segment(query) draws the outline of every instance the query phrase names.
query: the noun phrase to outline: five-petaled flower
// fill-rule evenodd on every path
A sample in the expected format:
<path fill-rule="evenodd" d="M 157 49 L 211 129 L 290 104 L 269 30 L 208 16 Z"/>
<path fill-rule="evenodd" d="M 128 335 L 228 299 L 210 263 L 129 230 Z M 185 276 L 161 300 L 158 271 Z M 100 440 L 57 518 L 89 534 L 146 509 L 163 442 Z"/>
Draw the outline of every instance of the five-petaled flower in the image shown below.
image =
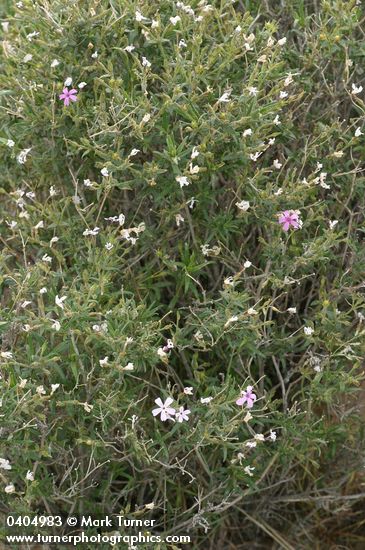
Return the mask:
<path fill-rule="evenodd" d="M 184 409 L 184 407 L 182 405 L 177 412 L 175 417 L 179 423 L 182 423 L 184 420 L 187 421 L 189 420 L 189 415 L 191 411 L 188 409 Z"/>
<path fill-rule="evenodd" d="M 59 99 L 64 101 L 64 105 L 67 106 L 70 104 L 70 100 L 75 102 L 76 100 L 77 102 L 77 90 L 73 88 L 74 89 L 69 90 L 66 86 L 63 90 L 62 94 L 60 94 Z"/>
<path fill-rule="evenodd" d="M 297 211 L 287 210 L 283 212 L 282 212 L 279 217 L 279 222 L 282 226 L 283 230 L 287 232 L 288 231 L 291 226 L 292 228 L 296 229 L 300 228 L 301 224 L 299 216 L 300 215 Z"/>
<path fill-rule="evenodd" d="M 172 417 L 176 415 L 176 410 L 169 406 L 173 403 L 173 399 L 170 397 L 168 397 L 163 404 L 161 398 L 156 398 L 155 402 L 158 406 L 158 408 L 152 410 L 153 417 L 154 416 L 160 415 L 160 419 L 164 422 L 164 421 L 172 419 Z"/>
<path fill-rule="evenodd" d="M 257 397 L 253 392 L 252 390 L 252 386 L 247 386 L 246 390 L 242 390 L 241 392 L 241 396 L 236 400 L 236 404 L 242 407 L 245 403 L 247 407 L 248 408 L 252 408 L 255 401 L 256 401 Z"/>

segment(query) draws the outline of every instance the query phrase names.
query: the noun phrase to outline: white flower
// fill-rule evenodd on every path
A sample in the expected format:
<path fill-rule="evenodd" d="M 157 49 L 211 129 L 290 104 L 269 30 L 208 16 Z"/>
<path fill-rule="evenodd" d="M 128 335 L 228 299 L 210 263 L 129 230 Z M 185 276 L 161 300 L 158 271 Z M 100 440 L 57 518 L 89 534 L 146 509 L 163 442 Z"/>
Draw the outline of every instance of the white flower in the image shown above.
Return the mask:
<path fill-rule="evenodd" d="M 199 156 L 200 152 L 198 150 L 196 146 L 194 146 L 192 150 L 191 157 L 191 159 L 193 159 Z"/>
<path fill-rule="evenodd" d="M 91 405 L 86 402 L 81 404 L 83 405 L 85 411 L 87 412 L 91 412 L 93 408 L 93 405 Z"/>
<path fill-rule="evenodd" d="M 170 21 L 175 27 L 176 25 L 179 21 L 181 21 L 180 15 L 179 17 L 178 15 L 174 17 L 170 17 Z"/>
<path fill-rule="evenodd" d="M 106 355 L 103 359 L 99 360 L 99 363 L 101 367 L 102 367 L 108 364 L 109 360 L 109 357 L 107 356 Z"/>
<path fill-rule="evenodd" d="M 186 48 L 187 46 L 187 44 L 185 40 L 183 39 L 181 39 L 178 44 L 179 48 Z"/>
<path fill-rule="evenodd" d="M 201 168 L 197 165 L 193 165 L 191 162 L 189 166 L 189 171 L 191 174 L 195 174 L 199 173 L 200 169 Z"/>
<path fill-rule="evenodd" d="M 182 405 L 176 413 L 175 417 L 178 422 L 181 423 L 184 421 L 188 421 L 189 419 L 189 415 L 191 411 L 188 409 L 184 409 L 184 408 Z"/>
<path fill-rule="evenodd" d="M 36 387 L 36 393 L 41 396 L 41 395 L 45 395 L 46 393 L 46 392 L 43 385 L 39 385 L 41 386 Z"/>
<path fill-rule="evenodd" d="M 230 276 L 224 279 L 224 285 L 229 286 L 234 286 L 234 280 L 232 276 Z"/>
<path fill-rule="evenodd" d="M 5 492 L 9 494 L 15 492 L 15 488 L 14 484 L 11 483 L 5 487 Z"/>
<path fill-rule="evenodd" d="M 242 28 L 239 24 L 234 30 L 235 33 L 240 33 L 242 30 Z"/>
<path fill-rule="evenodd" d="M 51 186 L 49 189 L 49 193 L 50 197 L 51 197 L 55 196 L 57 192 L 56 191 L 54 187 L 55 186 Z"/>
<path fill-rule="evenodd" d="M 209 396 L 210 397 L 202 398 L 201 397 L 200 402 L 203 404 L 209 404 L 213 399 L 213 397 Z"/>
<path fill-rule="evenodd" d="M 287 312 L 291 314 L 296 314 L 297 310 L 297 308 L 295 307 L 289 307 L 288 309 L 287 307 Z"/>
<path fill-rule="evenodd" d="M 180 227 L 181 223 L 183 223 L 185 221 L 183 216 L 180 213 L 175 216 L 175 220 L 177 227 Z"/>
<path fill-rule="evenodd" d="M 42 287 L 39 291 L 40 294 L 42 295 L 48 292 L 46 287 Z"/>
<path fill-rule="evenodd" d="M 57 295 L 56 294 L 55 300 L 55 304 L 62 309 L 64 309 L 64 302 L 67 298 L 67 296 L 62 296 L 61 298 Z"/>
<path fill-rule="evenodd" d="M 363 86 L 358 86 L 353 83 L 352 84 L 352 92 L 350 92 L 354 95 L 356 95 L 362 92 L 363 88 Z"/>
<path fill-rule="evenodd" d="M 147 113 L 143 116 L 142 121 L 144 123 L 150 122 L 149 121 L 151 118 L 151 114 Z"/>
<path fill-rule="evenodd" d="M 129 156 L 130 157 L 137 155 L 140 151 L 139 149 L 133 148 L 130 153 Z"/>
<path fill-rule="evenodd" d="M 278 40 L 278 45 L 282 46 L 287 42 L 287 38 L 285 37 L 282 38 Z"/>
<path fill-rule="evenodd" d="M 249 155 L 251 160 L 255 163 L 262 154 L 262 152 L 257 152 Z"/>
<path fill-rule="evenodd" d="M 193 209 L 194 206 L 196 201 L 195 197 L 191 197 L 187 202 L 186 204 L 188 205 L 190 209 Z"/>
<path fill-rule="evenodd" d="M 25 149 L 20 152 L 17 157 L 17 160 L 19 164 L 25 164 L 26 160 L 27 160 L 27 156 L 31 149 L 32 148 L 27 148 L 29 149 Z"/>
<path fill-rule="evenodd" d="M 51 384 L 51 394 L 52 396 L 59 387 L 61 385 L 58 383 L 54 384 Z"/>
<path fill-rule="evenodd" d="M 39 36 L 39 32 L 35 31 L 32 32 L 28 34 L 27 35 L 27 40 L 31 42 L 34 37 Z"/>
<path fill-rule="evenodd" d="M 59 237 L 55 236 L 53 237 L 52 237 L 49 244 L 51 248 L 53 245 L 53 244 L 57 243 L 59 241 Z"/>
<path fill-rule="evenodd" d="M 264 435 L 260 433 L 256 433 L 258 434 L 255 434 L 254 438 L 256 439 L 254 440 L 260 441 L 264 441 L 265 439 Z"/>
<path fill-rule="evenodd" d="M 258 91 L 257 87 L 249 87 L 248 89 L 250 97 L 251 96 L 257 96 L 258 92 Z"/>
<path fill-rule="evenodd" d="M 25 324 L 22 326 L 22 330 L 25 332 L 29 332 L 31 330 L 31 326 L 29 324 Z"/>
<path fill-rule="evenodd" d="M 81 89 L 83 89 L 87 84 L 86 82 L 82 81 L 82 82 L 78 84 L 78 88 Z"/>
<path fill-rule="evenodd" d="M 314 371 L 320 373 L 318 372 L 322 372 L 322 367 L 319 365 L 315 365 L 313 368 Z"/>
<path fill-rule="evenodd" d="M 165 360 L 168 356 L 168 354 L 164 351 L 162 347 L 161 347 L 157 349 L 157 355 L 163 360 Z"/>
<path fill-rule="evenodd" d="M 13 469 L 12 468 L 12 466 L 10 464 L 9 460 L 1 458 L 0 459 L 0 469 L 9 470 Z"/>
<path fill-rule="evenodd" d="M 44 223 L 42 220 L 38 222 L 34 227 L 34 229 L 44 228 Z"/>
<path fill-rule="evenodd" d="M 184 387 L 184 391 L 183 389 L 185 395 L 193 395 L 193 387 Z"/>
<path fill-rule="evenodd" d="M 96 50 L 92 55 L 91 53 L 91 57 L 95 59 L 98 57 L 98 53 Z"/>
<path fill-rule="evenodd" d="M 246 269 L 250 267 L 251 267 L 252 263 L 252 262 L 248 260 L 244 262 L 244 268 Z"/>
<path fill-rule="evenodd" d="M 230 101 L 231 90 L 226 90 L 228 91 L 224 92 L 218 100 L 219 103 L 226 103 Z"/>
<path fill-rule="evenodd" d="M 24 379 L 20 378 L 20 380 L 19 385 L 18 383 L 19 388 L 23 389 L 26 385 L 28 380 L 26 379 Z"/>
<path fill-rule="evenodd" d="M 113 248 L 114 245 L 112 243 L 108 242 L 105 244 L 105 248 L 109 251 Z"/>
<path fill-rule="evenodd" d="M 290 85 L 293 81 L 293 77 L 291 73 L 288 73 L 288 75 L 284 81 L 284 86 L 286 87 Z"/>
<path fill-rule="evenodd" d="M 249 128 L 245 130 L 244 131 L 242 135 L 244 137 L 252 135 L 252 130 L 253 129 Z"/>
<path fill-rule="evenodd" d="M 156 398 L 155 403 L 159 406 L 151 411 L 154 417 L 158 415 L 160 415 L 160 417 L 161 421 L 165 422 L 167 420 L 173 420 L 173 415 L 174 417 L 176 413 L 175 409 L 170 406 L 173 402 L 173 398 L 169 397 L 163 402 L 160 398 Z"/>
<path fill-rule="evenodd" d="M 58 320 L 54 320 L 53 324 L 52 324 L 51 328 L 57 331 L 58 332 L 60 330 L 61 326 L 60 322 Z"/>
<path fill-rule="evenodd" d="M 99 227 L 95 227 L 95 228 L 91 230 L 89 229 L 84 230 L 83 235 L 86 236 L 91 236 L 89 235 L 95 236 L 99 233 L 100 229 Z"/>
<path fill-rule="evenodd" d="M 253 417 L 251 413 L 248 411 L 244 418 L 244 422 L 246 422 L 246 423 L 250 421 Z"/>
<path fill-rule="evenodd" d="M 210 249 L 208 244 L 203 244 L 205 245 L 201 245 L 201 250 L 203 255 L 206 256 L 212 255 L 217 256 L 220 254 L 221 248 L 217 246 L 216 245 L 211 248 Z"/>
<path fill-rule="evenodd" d="M 279 170 L 282 166 L 282 162 L 281 164 L 278 159 L 275 159 L 273 162 L 273 164 L 274 168 Z"/>
<path fill-rule="evenodd" d="M 151 27 L 152 29 L 160 27 L 159 26 L 159 21 L 153 19 L 151 23 Z"/>
<path fill-rule="evenodd" d="M 134 364 L 131 362 L 129 362 L 123 369 L 123 370 L 128 371 L 133 371 L 134 369 Z"/>
<path fill-rule="evenodd" d="M 314 333 L 314 329 L 311 327 L 305 326 L 304 329 L 304 333 L 309 336 L 313 334 Z"/>
<path fill-rule="evenodd" d="M 247 441 L 246 444 L 247 447 L 251 448 L 255 448 L 257 445 L 256 441 Z"/>
<path fill-rule="evenodd" d="M 258 312 L 253 308 L 249 308 L 247 311 L 248 314 L 251 315 L 258 315 Z"/>
<path fill-rule="evenodd" d="M 273 441 L 276 441 L 277 437 L 277 435 L 275 431 L 270 430 L 270 433 L 268 437 Z"/>
<path fill-rule="evenodd" d="M 248 465 L 248 466 L 245 467 L 244 470 L 245 473 L 252 477 L 253 476 L 252 471 L 256 470 L 255 469 L 255 467 L 252 467 Z"/>
<path fill-rule="evenodd" d="M 50 66 L 52 67 L 50 68 L 54 68 L 60 64 L 60 63 L 57 59 L 53 59 L 53 61 L 52 61 Z"/>
<path fill-rule="evenodd" d="M 140 11 L 137 10 L 135 13 L 135 18 L 137 22 L 139 22 L 146 21 L 148 19 L 142 15 Z"/>
<path fill-rule="evenodd" d="M 26 480 L 30 481 L 34 481 L 34 474 L 29 470 L 28 469 L 26 476 Z"/>
<path fill-rule="evenodd" d="M 145 505 L 145 507 L 146 509 L 153 510 L 155 506 L 156 505 L 152 502 Z"/>
<path fill-rule="evenodd" d="M 105 167 L 103 168 L 102 168 L 100 172 L 101 172 L 102 176 L 107 177 L 109 176 L 109 172 L 107 168 Z"/>
<path fill-rule="evenodd" d="M 238 316 L 236 315 L 232 316 L 227 320 L 227 321 L 224 326 L 224 328 L 228 327 L 229 325 L 230 324 L 234 322 L 238 321 Z"/>
<path fill-rule="evenodd" d="M 151 63 L 146 57 L 142 57 L 142 66 L 147 67 L 151 67 Z"/>
<path fill-rule="evenodd" d="M 52 257 L 48 256 L 50 255 L 44 254 L 42 257 L 42 261 L 46 263 L 51 263 L 52 261 Z"/>
<path fill-rule="evenodd" d="M 23 301 L 20 305 L 20 307 L 24 309 L 25 308 L 32 303 L 30 302 L 32 301 L 28 301 L 27 300 Z"/>
<path fill-rule="evenodd" d="M 355 137 L 358 137 L 364 134 L 362 132 L 361 130 L 361 127 L 357 127 L 355 131 Z"/>
<path fill-rule="evenodd" d="M 235 204 L 239 209 L 243 211 L 247 211 L 250 207 L 250 205 L 249 201 L 242 200 L 242 201 L 235 203 Z"/>
<path fill-rule="evenodd" d="M 124 50 L 125 51 L 129 53 L 131 53 L 134 49 L 135 51 L 135 46 L 133 45 L 129 45 L 125 47 Z"/>
<path fill-rule="evenodd" d="M 26 54 L 23 59 L 23 62 L 26 63 L 32 60 L 33 56 L 32 54 Z"/>
<path fill-rule="evenodd" d="M 12 359 L 13 357 L 13 353 L 9 351 L 2 351 L 0 354 L 1 357 L 5 359 Z"/>
<path fill-rule="evenodd" d="M 277 114 L 273 122 L 275 126 L 281 125 L 281 122 L 279 118 L 279 114 L 278 116 Z"/>
<path fill-rule="evenodd" d="M 280 91 L 279 97 L 281 98 L 279 99 L 283 99 L 287 97 L 288 97 L 288 93 L 285 91 Z"/>
<path fill-rule="evenodd" d="M 184 186 L 188 186 L 190 183 L 190 182 L 186 176 L 178 176 L 175 178 L 178 183 L 179 183 L 181 188 Z"/>
<path fill-rule="evenodd" d="M 338 220 L 335 220 L 331 221 L 330 219 L 329 224 L 329 226 L 331 230 L 335 228 L 334 227 L 338 224 Z"/>
<path fill-rule="evenodd" d="M 15 142 L 13 140 L 9 139 L 7 141 L 7 145 L 9 148 L 13 148 L 15 144 Z"/>
<path fill-rule="evenodd" d="M 69 87 L 67 86 L 71 86 L 72 82 L 72 77 L 67 77 L 65 81 L 64 82 L 64 86 Z"/>

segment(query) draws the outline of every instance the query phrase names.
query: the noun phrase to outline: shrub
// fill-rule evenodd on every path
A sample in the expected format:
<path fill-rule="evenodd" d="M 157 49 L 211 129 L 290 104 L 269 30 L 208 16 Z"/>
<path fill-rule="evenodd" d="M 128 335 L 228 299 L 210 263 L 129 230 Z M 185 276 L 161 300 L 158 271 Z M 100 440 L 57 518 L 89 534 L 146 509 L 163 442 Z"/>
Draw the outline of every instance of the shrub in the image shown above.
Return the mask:
<path fill-rule="evenodd" d="M 3 513 L 114 514 L 155 519 L 159 533 L 191 534 L 191 548 L 249 548 L 255 541 L 263 547 L 307 548 L 319 539 L 324 547 L 365 541 L 358 510 L 363 498 L 358 484 L 362 477 L 361 385 L 364 347 L 364 214 L 363 139 L 362 11 L 355 1 L 314 3 L 295 0 L 274 13 L 266 3 L 221 1 L 184 3 L 119 1 L 71 2 L 36 0 L 3 7 L 3 51 L 1 61 L 1 229 L 2 351 L 1 468 Z M 155 400 L 171 397 L 175 410 L 185 406 L 191 413 L 175 422 L 152 415 Z M 257 401 L 236 405 L 237 398 L 251 386 Z"/>

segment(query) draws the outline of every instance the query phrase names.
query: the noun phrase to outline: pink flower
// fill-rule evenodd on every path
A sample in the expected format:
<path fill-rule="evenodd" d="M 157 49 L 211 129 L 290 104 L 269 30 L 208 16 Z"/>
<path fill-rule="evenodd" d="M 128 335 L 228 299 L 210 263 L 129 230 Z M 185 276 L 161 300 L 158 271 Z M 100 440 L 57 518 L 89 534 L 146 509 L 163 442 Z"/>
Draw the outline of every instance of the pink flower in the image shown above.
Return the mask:
<path fill-rule="evenodd" d="M 255 401 L 256 401 L 257 397 L 252 391 L 252 386 L 248 386 L 246 390 L 242 390 L 241 393 L 241 397 L 240 397 L 236 400 L 236 404 L 240 406 L 242 406 L 246 403 L 247 408 L 252 408 Z"/>
<path fill-rule="evenodd" d="M 77 91 L 76 89 L 67 90 L 69 89 L 66 86 L 63 90 L 62 94 L 60 94 L 59 99 L 63 100 L 64 101 L 64 105 L 67 106 L 70 104 L 70 100 L 73 101 L 77 101 L 77 95 L 76 97 Z"/>
<path fill-rule="evenodd" d="M 279 222 L 282 226 L 283 230 L 287 232 L 291 226 L 295 229 L 298 229 L 301 225 L 298 212 L 290 210 L 290 211 L 287 210 L 282 213 L 281 213 L 279 218 Z"/>
<path fill-rule="evenodd" d="M 160 398 L 156 398 L 155 402 L 158 406 L 158 408 L 152 410 L 153 417 L 154 416 L 156 416 L 160 414 L 160 417 L 161 421 L 165 422 L 166 420 L 173 419 L 170 417 L 175 416 L 176 412 L 174 408 L 170 407 L 170 406 L 173 401 L 174 400 L 170 397 L 169 397 L 165 400 L 164 404 Z"/>
<path fill-rule="evenodd" d="M 189 420 L 189 415 L 191 411 L 188 409 L 184 409 L 184 407 L 182 405 L 177 413 L 176 411 L 176 418 L 179 423 L 182 423 L 184 420 L 187 421 Z"/>

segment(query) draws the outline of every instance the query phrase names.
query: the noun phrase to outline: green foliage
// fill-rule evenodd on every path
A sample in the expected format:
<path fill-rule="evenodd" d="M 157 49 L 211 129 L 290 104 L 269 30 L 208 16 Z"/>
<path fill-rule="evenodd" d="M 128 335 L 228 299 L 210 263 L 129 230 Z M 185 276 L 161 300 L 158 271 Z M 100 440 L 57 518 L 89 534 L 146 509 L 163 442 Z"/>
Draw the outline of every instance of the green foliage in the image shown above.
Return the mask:
<path fill-rule="evenodd" d="M 3 25 L 0 84 L 0 153 L 2 168 L 0 188 L 1 396 L 1 457 L 10 461 L 12 470 L 0 469 L 1 512 L 114 513 L 156 518 L 160 532 L 190 533 L 193 548 L 249 547 L 261 540 L 263 547 L 306 548 L 321 540 L 323 547 L 365 541 L 357 520 L 362 462 L 361 387 L 364 350 L 364 215 L 363 138 L 364 92 L 353 94 L 352 84 L 365 87 L 361 66 L 363 55 L 363 13 L 355 1 L 290 2 L 280 3 L 241 1 L 191 2 L 194 15 L 171 2 L 25 0 L 22 6 L 2 6 Z M 169 397 L 192 411 L 188 422 L 162 422 L 151 415 L 155 399 Z M 284 232 L 277 218 L 285 210 L 300 210 L 302 228 Z M 245 387 L 252 385 L 258 397 L 249 418 L 235 402 Z M 69 76 L 78 92 L 78 100 L 65 107 L 59 97 Z M 174 342 L 172 351 L 162 352 L 168 338 Z M 346 523 L 342 523 L 341 506 L 347 507 Z M 28 469 L 34 473 L 34 482 L 26 479 Z M 12 483 L 15 492 L 4 491 Z"/>

